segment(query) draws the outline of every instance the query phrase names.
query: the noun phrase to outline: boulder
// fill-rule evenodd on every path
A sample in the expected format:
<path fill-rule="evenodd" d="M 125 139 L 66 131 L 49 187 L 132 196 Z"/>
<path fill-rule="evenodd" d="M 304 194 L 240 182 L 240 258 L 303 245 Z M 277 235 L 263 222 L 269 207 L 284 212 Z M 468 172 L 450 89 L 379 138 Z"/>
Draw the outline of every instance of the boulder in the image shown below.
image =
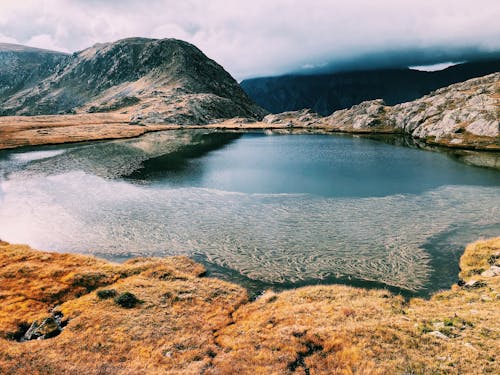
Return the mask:
<path fill-rule="evenodd" d="M 491 277 L 500 276 L 500 267 L 495 265 L 493 266 L 492 266 L 487 270 L 482 273 L 481 272 L 481 276 L 486 277 Z"/>
<path fill-rule="evenodd" d="M 464 288 L 469 289 L 474 289 L 483 287 L 487 285 L 485 282 L 476 280 L 470 280 L 464 284 Z"/>
<path fill-rule="evenodd" d="M 56 316 L 52 316 L 47 318 L 40 322 L 36 321 L 33 322 L 28 330 L 21 339 L 21 342 L 33 340 L 38 340 L 50 338 L 54 337 L 60 334 L 62 330 L 60 319 L 59 320 Z"/>

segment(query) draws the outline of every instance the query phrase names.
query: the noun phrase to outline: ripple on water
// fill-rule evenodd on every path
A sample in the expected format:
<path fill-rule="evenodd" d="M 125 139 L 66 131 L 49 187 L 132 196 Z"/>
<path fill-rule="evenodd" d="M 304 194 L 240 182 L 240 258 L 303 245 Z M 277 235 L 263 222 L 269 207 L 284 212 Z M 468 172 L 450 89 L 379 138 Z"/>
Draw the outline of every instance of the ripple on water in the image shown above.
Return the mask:
<path fill-rule="evenodd" d="M 374 281 L 409 290 L 427 289 L 431 272 L 430 255 L 423 246 L 429 238 L 454 228 L 475 228 L 488 227 L 500 232 L 500 189 L 492 187 L 468 186 L 446 186 L 415 195 L 407 194 L 362 198 L 331 198 L 297 194 L 245 194 L 198 188 L 171 188 L 134 185 L 126 182 L 101 178 L 81 172 L 70 172 L 57 175 L 9 179 L 0 183 L 4 194 L 0 210 L 0 237 L 8 241 L 28 243 L 38 248 L 90 253 L 113 256 L 203 254 L 209 262 L 238 271 L 246 277 L 269 283 L 289 283 L 335 276 Z"/>

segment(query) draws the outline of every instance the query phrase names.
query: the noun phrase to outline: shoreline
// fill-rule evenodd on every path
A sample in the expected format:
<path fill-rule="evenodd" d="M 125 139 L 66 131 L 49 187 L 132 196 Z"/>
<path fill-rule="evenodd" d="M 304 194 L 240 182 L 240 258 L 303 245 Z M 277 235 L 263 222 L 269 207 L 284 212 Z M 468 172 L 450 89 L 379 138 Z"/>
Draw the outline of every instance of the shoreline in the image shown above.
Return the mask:
<path fill-rule="evenodd" d="M 152 124 L 133 124 L 129 123 L 128 115 L 108 113 L 104 114 L 96 114 L 37 116 L 10 116 L 0 117 L 0 150 L 9 150 L 29 146 L 61 145 L 93 141 L 99 141 L 136 138 L 151 132 L 174 130 L 206 129 L 234 131 L 264 130 L 279 131 L 306 131 L 312 134 L 331 134 L 374 135 L 399 135 L 411 137 L 415 142 L 431 147 L 441 147 L 448 150 L 487 152 L 500 152 L 500 143 L 490 139 L 484 139 L 480 137 L 467 143 L 454 143 L 452 139 L 422 139 L 409 136 L 399 129 L 387 128 L 361 129 L 340 129 L 333 126 L 320 124 L 306 125 L 286 123 L 249 122 L 245 119 L 231 119 L 212 124 L 202 125 Z"/>

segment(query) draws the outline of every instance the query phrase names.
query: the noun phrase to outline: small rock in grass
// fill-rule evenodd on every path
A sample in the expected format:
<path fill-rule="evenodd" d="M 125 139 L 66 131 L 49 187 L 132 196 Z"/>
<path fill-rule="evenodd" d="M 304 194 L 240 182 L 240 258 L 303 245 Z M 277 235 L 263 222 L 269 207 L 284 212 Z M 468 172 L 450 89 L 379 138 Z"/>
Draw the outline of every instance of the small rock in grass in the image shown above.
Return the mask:
<path fill-rule="evenodd" d="M 449 340 L 449 337 L 438 331 L 433 331 L 428 333 L 430 334 L 428 335 L 434 336 L 434 337 L 446 340 Z"/>
<path fill-rule="evenodd" d="M 464 285 L 465 288 L 470 289 L 480 288 L 486 286 L 486 283 L 481 281 L 475 280 L 471 280 L 467 282 Z"/>
<path fill-rule="evenodd" d="M 491 277 L 500 276 L 500 267 L 493 265 L 495 266 L 492 266 L 487 270 L 482 273 L 481 276 L 486 277 Z"/>
<path fill-rule="evenodd" d="M 40 340 L 54 337 L 60 334 L 62 330 L 60 323 L 55 317 L 48 317 L 39 324 L 37 320 L 33 322 L 28 330 L 21 339 L 21 342 L 33 340 Z"/>

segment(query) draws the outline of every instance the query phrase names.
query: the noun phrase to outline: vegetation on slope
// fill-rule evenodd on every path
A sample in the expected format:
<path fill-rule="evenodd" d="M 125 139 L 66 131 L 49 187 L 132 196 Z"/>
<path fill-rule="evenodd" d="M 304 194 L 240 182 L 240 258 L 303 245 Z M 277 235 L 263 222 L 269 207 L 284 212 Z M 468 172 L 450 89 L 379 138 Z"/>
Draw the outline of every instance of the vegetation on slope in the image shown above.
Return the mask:
<path fill-rule="evenodd" d="M 177 124 L 205 124 L 217 119 L 241 116 L 260 119 L 266 112 L 251 101 L 238 84 L 220 65 L 206 56 L 197 48 L 189 43 L 174 39 L 164 39 L 128 38 L 111 43 L 98 44 L 67 57 L 51 73 L 14 90 L 7 91 L 2 95 L 2 76 L 0 68 L 0 115 L 44 115 L 111 112 L 127 113 L 134 123 Z M 8 87 L 13 86 L 14 78 L 6 75 L 3 80 Z M 22 63 L 16 69 L 24 74 Z M 2 56 L 0 49 L 0 62 Z"/>
<path fill-rule="evenodd" d="M 209 374 L 251 373 L 256 374 L 380 374 L 395 373 L 418 374 L 441 373 L 462 374 L 499 373 L 500 325 L 498 314 L 500 303 L 500 277 L 495 264 L 500 263 L 500 238 L 469 244 L 461 261 L 461 285 L 435 295 L 429 300 L 415 299 L 407 301 L 384 290 L 368 290 L 337 285 L 308 287 L 279 293 L 267 292 L 255 301 L 249 303 L 245 290 L 238 286 L 215 279 L 203 277 L 204 268 L 184 257 L 134 259 L 119 265 L 84 256 L 40 252 L 18 245 L 0 243 L 0 373 L 61 374 L 152 374 L 156 373 Z M 60 334 L 50 339 L 19 342 L 15 340 L 33 321 L 56 315 L 61 316 L 67 325 Z M 139 301 L 126 308 L 117 303 L 117 296 L 131 293 Z"/>

